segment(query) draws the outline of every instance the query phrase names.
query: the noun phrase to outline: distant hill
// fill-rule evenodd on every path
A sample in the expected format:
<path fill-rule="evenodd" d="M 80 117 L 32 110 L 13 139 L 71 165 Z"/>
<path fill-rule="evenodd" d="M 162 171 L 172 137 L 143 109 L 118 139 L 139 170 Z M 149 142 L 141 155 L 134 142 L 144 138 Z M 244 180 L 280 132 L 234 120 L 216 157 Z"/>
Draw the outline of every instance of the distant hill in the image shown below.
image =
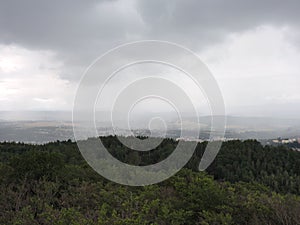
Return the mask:
<path fill-rule="evenodd" d="M 73 139 L 72 118 L 72 112 L 68 111 L 21 111 L 17 112 L 7 111 L 0 111 L 0 141 L 18 141 L 39 143 L 43 143 L 51 141 Z M 279 137 L 287 138 L 288 137 L 300 137 L 300 119 L 282 118 L 258 117 L 227 116 L 226 135 L 224 136 L 228 138 L 249 139 L 271 139 Z M 114 134 L 109 120 L 110 116 L 109 112 L 102 111 L 95 114 L 100 135 Z M 148 123 L 151 117 L 148 115 L 137 115 L 131 122 L 131 128 L 137 132 L 135 133 L 148 134 Z M 180 121 L 172 114 L 165 113 L 161 116 L 166 119 L 166 123 L 168 128 L 168 137 L 175 137 L 180 135 Z M 200 138 L 208 138 L 210 130 L 211 116 L 200 116 L 199 121 L 201 129 L 201 133 Z M 190 117 L 188 113 L 182 116 L 182 120 L 185 128 L 189 130 L 197 129 L 198 125 L 194 123 L 195 119 Z M 117 134 L 126 134 L 128 130 L 126 121 L 121 121 L 117 119 L 114 124 L 121 132 Z M 159 137 L 159 130 L 156 132 Z"/>

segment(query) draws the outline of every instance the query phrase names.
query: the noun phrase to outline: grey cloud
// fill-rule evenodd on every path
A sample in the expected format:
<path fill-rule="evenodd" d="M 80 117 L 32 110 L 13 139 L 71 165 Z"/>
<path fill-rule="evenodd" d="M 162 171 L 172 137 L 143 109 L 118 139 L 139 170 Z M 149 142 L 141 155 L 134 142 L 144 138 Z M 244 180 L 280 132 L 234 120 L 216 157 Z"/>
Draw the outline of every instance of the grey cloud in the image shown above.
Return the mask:
<path fill-rule="evenodd" d="M 49 1 L 31 0 L 23 1 L 11 0 L 7 1 L 1 0 L 0 5 L 0 42 L 6 44 L 15 44 L 34 49 L 48 49 L 57 52 L 60 59 L 64 61 L 67 69 L 60 76 L 69 79 L 78 79 L 84 67 L 88 65 L 93 59 L 111 48 L 128 41 L 143 39 L 160 39 L 177 42 L 193 49 L 202 48 L 217 41 L 221 41 L 229 33 L 245 30 L 263 24 L 270 24 L 282 26 L 287 24 L 299 27 L 299 16 L 300 2 L 296 0 L 257 0 L 249 1 L 235 0 L 217 1 L 195 0 L 150 0 L 127 1 L 91 0 L 87 1 L 73 0 Z"/>
<path fill-rule="evenodd" d="M 66 48 L 76 47 L 88 40 L 83 39 L 91 35 L 94 38 L 104 38 L 108 35 L 116 35 L 117 30 L 114 30 L 114 21 L 103 21 L 102 18 L 108 19 L 109 14 L 101 15 L 101 13 L 106 13 L 100 11 L 98 17 L 95 17 L 96 12 L 95 8 L 102 4 L 110 4 L 103 1 L 72 1 L 68 0 L 58 1 L 40 1 L 36 0 L 22 1 L 3 1 L 0 4 L 0 20 L 1 40 L 6 43 L 19 43 L 22 45 L 28 45 L 32 47 L 43 48 Z M 110 31 L 108 27 L 113 27 Z"/>
<path fill-rule="evenodd" d="M 44 49 L 56 51 L 68 66 L 72 66 L 80 64 L 83 65 L 90 61 L 103 50 L 107 50 L 112 47 L 117 43 L 121 43 L 126 37 L 127 33 L 138 28 L 129 14 L 122 13 L 115 1 L 80 1 L 76 0 L 48 1 L 31 0 L 27 1 L 4 1 L 0 2 L 0 42 L 7 44 L 15 44 L 27 47 L 33 49 Z"/>
<path fill-rule="evenodd" d="M 280 0 L 256 0 L 252 1 L 230 0 L 223 1 L 223 0 L 210 1 L 200 0 L 191 0 L 187 1 L 177 0 L 167 0 L 163 1 L 153 0 L 154 1 L 141 0 L 138 4 L 143 19 L 149 27 L 147 35 L 159 38 L 164 35 L 167 39 L 182 40 L 188 43 L 196 40 L 201 41 L 206 45 L 208 40 L 215 41 L 221 38 L 228 32 L 236 32 L 254 27 L 263 24 L 269 24 L 282 26 L 287 25 L 299 25 L 299 18 L 300 2 L 295 0 L 282 1 Z"/>

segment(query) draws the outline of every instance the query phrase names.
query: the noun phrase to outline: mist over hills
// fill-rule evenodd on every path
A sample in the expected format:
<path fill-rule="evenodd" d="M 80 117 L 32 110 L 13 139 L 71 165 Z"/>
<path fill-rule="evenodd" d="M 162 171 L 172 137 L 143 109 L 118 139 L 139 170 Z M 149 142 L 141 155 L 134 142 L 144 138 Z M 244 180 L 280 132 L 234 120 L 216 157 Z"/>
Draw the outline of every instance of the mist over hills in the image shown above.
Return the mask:
<path fill-rule="evenodd" d="M 0 121 L 71 121 L 72 119 L 72 112 L 70 111 L 0 111 Z"/>
<path fill-rule="evenodd" d="M 72 124 L 72 112 L 68 111 L 25 111 L 21 112 L 9 111 L 0 111 L 0 141 L 14 141 L 21 142 L 42 143 L 59 140 L 65 140 L 70 139 L 74 140 Z M 226 116 L 227 122 L 225 138 L 250 139 L 271 139 L 279 137 L 300 137 L 300 119 L 282 118 L 258 117 Z M 120 121 L 116 116 L 116 121 L 114 121 L 114 131 L 109 120 L 110 113 L 106 112 L 97 112 L 96 119 L 97 129 L 100 136 L 113 134 L 124 135 L 130 135 L 127 125 L 127 121 Z M 149 135 L 149 121 L 154 114 L 140 114 L 135 116 L 130 122 L 130 126 L 134 134 Z M 175 138 L 180 135 L 180 120 L 174 116 L 166 112 L 159 115 L 164 120 L 167 127 L 166 136 Z M 206 139 L 209 135 L 211 120 L 211 116 L 201 116 L 198 118 L 201 129 L 200 138 Z M 186 114 L 182 116 L 182 123 L 186 129 L 191 130 L 196 129 L 198 125 L 194 123 L 195 119 Z M 156 131 L 156 136 L 160 136 L 161 133 L 160 126 L 152 128 Z"/>

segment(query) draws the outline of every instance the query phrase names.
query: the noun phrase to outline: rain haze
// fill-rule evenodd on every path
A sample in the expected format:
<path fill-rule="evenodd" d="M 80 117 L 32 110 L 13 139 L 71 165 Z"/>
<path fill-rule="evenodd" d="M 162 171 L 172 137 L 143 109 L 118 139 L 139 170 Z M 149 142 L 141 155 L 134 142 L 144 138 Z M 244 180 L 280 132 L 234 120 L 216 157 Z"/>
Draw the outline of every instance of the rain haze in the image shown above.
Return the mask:
<path fill-rule="evenodd" d="M 111 49 L 126 43 L 144 40 L 159 40 L 175 43 L 189 49 L 197 55 L 208 68 L 215 78 L 223 95 L 227 116 L 243 118 L 279 118 L 289 120 L 298 120 L 300 112 L 300 93 L 299 89 L 300 77 L 300 28 L 300 1 L 259 0 L 249 1 L 230 0 L 226 1 L 206 1 L 200 0 L 178 1 L 164 0 L 160 1 L 130 0 L 72 1 L 68 0 L 56 1 L 11 1 L 0 1 L 0 108 L 2 120 L 54 120 L 67 121 L 72 119 L 71 113 L 75 96 L 81 77 L 94 60 Z M 122 71 L 106 85 L 104 101 L 96 103 L 100 114 L 109 110 L 109 105 L 121 89 L 133 80 L 147 76 L 158 76 L 172 80 L 185 90 L 196 107 L 200 116 L 206 116 L 210 113 L 207 101 L 202 93 L 180 72 L 162 65 L 135 65 Z M 136 113 L 147 117 L 147 113 L 158 114 L 167 114 L 171 109 L 157 100 L 149 100 L 136 106 Z M 185 116 L 190 115 L 187 109 Z"/>

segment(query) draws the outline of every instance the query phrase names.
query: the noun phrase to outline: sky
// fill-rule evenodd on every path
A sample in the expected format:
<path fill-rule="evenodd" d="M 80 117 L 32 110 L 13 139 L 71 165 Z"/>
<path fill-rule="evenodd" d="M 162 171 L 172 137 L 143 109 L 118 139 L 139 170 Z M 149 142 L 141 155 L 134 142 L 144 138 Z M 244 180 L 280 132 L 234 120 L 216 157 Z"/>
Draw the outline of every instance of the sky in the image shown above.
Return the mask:
<path fill-rule="evenodd" d="M 20 1 L 12 0 L 8 1 L 0 0 L 0 111 L 41 110 L 72 110 L 74 98 L 81 77 L 85 70 L 95 59 L 116 46 L 130 42 L 144 40 L 160 40 L 177 43 L 195 52 L 208 67 L 220 86 L 228 115 L 285 117 L 294 118 L 299 117 L 300 111 L 300 2 L 296 0 L 255 0 L 251 1 L 231 0 L 222 1 L 192 0 L 94 0 L 84 1 L 74 0 L 46 1 L 34 0 Z M 187 82 L 173 71 L 166 72 L 163 68 L 162 76 L 172 76 L 193 96 L 193 101 L 202 102 L 197 100 L 200 94 Z M 111 91 L 121 88 L 127 76 L 123 74 L 123 78 L 110 83 Z M 149 74 L 151 69 L 127 70 L 132 77 L 143 76 L 143 72 Z M 147 108 L 153 108 L 150 102 Z"/>

